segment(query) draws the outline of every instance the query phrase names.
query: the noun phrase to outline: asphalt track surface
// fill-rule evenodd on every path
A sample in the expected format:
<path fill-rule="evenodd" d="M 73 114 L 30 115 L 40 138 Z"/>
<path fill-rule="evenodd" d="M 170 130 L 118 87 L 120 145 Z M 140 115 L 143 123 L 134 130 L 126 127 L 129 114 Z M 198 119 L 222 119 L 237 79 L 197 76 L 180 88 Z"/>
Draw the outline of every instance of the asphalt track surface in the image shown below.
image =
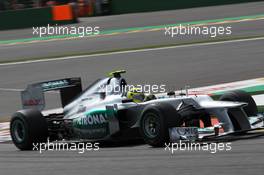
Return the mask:
<path fill-rule="evenodd" d="M 98 52 L 121 49 L 125 49 L 143 47 L 155 45 L 160 45 L 177 44 L 187 42 L 192 42 L 204 40 L 219 39 L 226 36 L 220 36 L 216 38 L 211 38 L 207 36 L 184 36 L 172 38 L 164 35 L 164 31 L 154 31 L 152 32 L 147 32 L 124 34 L 87 38 L 76 38 L 72 40 L 66 40 L 43 42 L 36 42 L 29 44 L 22 44 L 5 46 L 1 46 L 0 49 L 1 56 L 0 61 L 6 61 L 31 58 L 57 56 L 71 54 L 78 54 L 88 52 Z M 100 31 L 115 29 L 148 26 L 170 24 L 212 19 L 220 19 L 230 17 L 235 17 L 262 14 L 264 7 L 264 2 L 259 2 L 257 3 L 249 3 L 243 4 L 212 7 L 196 8 L 192 9 L 147 13 L 119 15 L 108 17 L 99 17 L 86 19 L 77 25 L 84 26 L 100 26 Z M 232 26 L 232 37 L 239 37 L 259 35 L 264 35 L 264 20 L 256 21 L 226 24 L 222 26 Z M 13 39 L 12 34 L 18 38 L 23 37 L 27 38 L 32 36 L 32 29 L 26 29 L 27 33 L 23 30 L 7 31 L 0 31 L 0 40 Z"/>
<path fill-rule="evenodd" d="M 84 87 L 113 69 L 127 69 L 126 77 L 129 83 L 136 84 L 165 84 L 168 90 L 178 89 L 187 84 L 196 87 L 261 77 L 263 77 L 264 57 L 264 40 L 257 40 L 209 45 L 192 46 L 177 48 L 99 56 L 67 60 L 0 66 L 1 87 L 8 90 L 0 90 L 0 116 L 9 116 L 14 111 L 20 108 L 19 95 L 19 90 L 24 88 L 29 83 L 65 77 L 82 76 Z M 9 174 L 31 175 L 40 174 L 118 174 L 205 174 L 263 174 L 264 153 L 263 148 L 264 140 L 262 136 L 261 138 L 232 142 L 232 150 L 227 152 L 221 152 L 214 154 L 204 151 L 178 151 L 173 155 L 162 148 L 151 148 L 146 145 L 133 145 L 101 148 L 99 152 L 87 152 L 80 154 L 76 152 L 61 151 L 39 153 L 35 151 L 20 152 L 11 143 L 0 144 L 0 174 Z M 241 15 L 252 15 L 260 13 L 264 6 L 262 2 L 249 4 L 235 5 L 240 11 L 234 10 L 233 6 L 221 6 L 222 10 L 229 9 L 223 13 L 212 13 L 216 16 L 209 15 L 218 8 L 212 7 L 208 8 L 201 17 L 194 13 L 190 13 L 194 20 L 204 19 L 205 15 L 209 19 L 223 17 Z M 239 31 L 244 35 L 254 35 L 263 32 L 263 22 L 251 22 L 254 24 L 252 30 Z M 22 45 L 5 48 L 1 47 L 0 52 L 1 58 L 6 57 L 4 50 L 12 48 L 9 52 L 14 56 L 23 55 L 19 49 Z M 41 50 L 32 46 L 31 52 L 41 55 Z M 181 13 L 183 11 L 157 12 L 168 14 Z M 67 45 L 66 41 L 59 43 L 61 48 Z M 47 47 L 53 42 L 45 43 Z M 121 15 L 110 18 L 124 17 Z M 149 13 L 148 15 L 157 15 L 154 13 Z M 153 42 L 157 42 L 152 36 Z M 110 42 L 114 38 L 108 38 Z M 52 99 L 54 94 L 50 94 Z M 200 9 L 196 8 L 193 12 Z"/>
<path fill-rule="evenodd" d="M 51 57 L 65 55 L 76 55 L 85 53 L 98 52 L 110 51 L 122 49 L 140 48 L 148 46 L 166 45 L 187 43 L 201 41 L 214 40 L 228 37 L 230 36 L 221 36 L 214 38 L 207 36 L 195 35 L 197 36 L 181 36 L 172 38 L 169 36 L 165 36 L 164 31 L 157 31 L 153 32 L 144 32 L 138 33 L 122 34 L 111 36 L 101 36 L 90 38 L 67 40 L 42 42 L 38 43 L 21 44 L 17 45 L 5 46 L 0 47 L 0 52 L 1 54 L 0 61 L 4 61 L 21 60 L 30 58 L 47 57 Z M 232 26 L 232 37 L 240 37 L 249 36 L 247 37 L 258 35 L 264 36 L 264 20 L 256 21 L 237 23 L 231 25 L 227 24 L 221 25 L 225 27 Z"/>
<path fill-rule="evenodd" d="M 17 151 L 13 145 L 9 144 L 0 144 L 0 162 L 1 174 L 39 175 L 54 174 L 60 175 L 67 174 L 90 174 L 94 175 L 113 174 L 126 174 L 130 175 L 139 174 L 150 174 L 155 175 L 166 174 L 171 175 L 180 174 L 184 175 L 195 174 L 211 175 L 212 174 L 247 174 L 262 175 L 264 170 L 263 163 L 263 159 L 264 149 L 263 151 L 264 138 L 257 138 L 259 139 L 244 140 L 232 142 L 231 147 L 232 147 L 231 151 L 220 151 L 214 154 L 213 154 L 208 151 L 178 151 L 173 154 L 163 148 L 152 148 L 146 145 L 131 145 L 128 147 L 113 147 L 109 148 L 105 147 L 99 149 L 99 151 L 87 151 L 80 155 L 77 151 L 46 151 L 41 154 L 37 151 L 30 151 L 25 152 Z"/>

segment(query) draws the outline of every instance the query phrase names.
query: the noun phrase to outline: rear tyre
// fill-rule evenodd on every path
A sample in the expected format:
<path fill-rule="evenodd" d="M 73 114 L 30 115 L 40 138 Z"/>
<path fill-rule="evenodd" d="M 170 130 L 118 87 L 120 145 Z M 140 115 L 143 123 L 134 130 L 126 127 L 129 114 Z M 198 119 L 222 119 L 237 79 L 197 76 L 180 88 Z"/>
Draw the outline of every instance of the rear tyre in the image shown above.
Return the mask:
<path fill-rule="evenodd" d="M 30 110 L 25 110 L 19 111 L 13 114 L 10 124 L 10 131 L 12 140 L 16 147 L 20 149 L 21 150 L 32 150 L 33 146 L 33 142 L 35 144 L 45 142 L 47 141 L 48 134 L 48 130 L 47 123 L 43 115 L 38 111 L 33 109 L 28 109 Z"/>
<path fill-rule="evenodd" d="M 224 101 L 244 102 L 249 104 L 245 107 L 244 106 L 244 110 L 248 116 L 256 116 L 258 112 L 256 103 L 255 102 L 251 95 L 250 96 L 247 92 L 240 90 L 235 90 L 237 91 L 232 91 L 225 94 L 220 97 L 219 100 Z"/>
<path fill-rule="evenodd" d="M 140 125 L 140 131 L 143 138 L 146 143 L 154 147 L 159 147 L 164 146 L 165 142 L 169 142 L 169 128 L 172 127 L 178 126 L 180 123 L 180 117 L 174 107 L 169 104 L 165 104 L 159 103 L 161 104 L 154 104 L 147 106 L 144 110 L 142 114 Z"/>

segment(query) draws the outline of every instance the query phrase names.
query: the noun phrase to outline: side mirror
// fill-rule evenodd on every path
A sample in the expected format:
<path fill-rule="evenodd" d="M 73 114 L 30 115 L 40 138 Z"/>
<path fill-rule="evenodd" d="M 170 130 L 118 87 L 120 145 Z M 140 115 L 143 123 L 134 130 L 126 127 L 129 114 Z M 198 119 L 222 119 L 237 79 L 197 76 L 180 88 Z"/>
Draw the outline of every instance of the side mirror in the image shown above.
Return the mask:
<path fill-rule="evenodd" d="M 124 99 L 123 98 L 122 103 L 126 103 L 133 102 L 133 99 Z"/>
<path fill-rule="evenodd" d="M 101 99 L 105 99 L 106 95 L 106 92 L 100 92 L 99 94 Z"/>
<path fill-rule="evenodd" d="M 175 96 L 175 92 L 173 91 L 171 91 L 166 94 L 169 96 Z"/>
<path fill-rule="evenodd" d="M 86 101 L 90 99 L 91 98 L 86 97 L 88 98 L 84 98 L 80 100 L 82 101 Z"/>

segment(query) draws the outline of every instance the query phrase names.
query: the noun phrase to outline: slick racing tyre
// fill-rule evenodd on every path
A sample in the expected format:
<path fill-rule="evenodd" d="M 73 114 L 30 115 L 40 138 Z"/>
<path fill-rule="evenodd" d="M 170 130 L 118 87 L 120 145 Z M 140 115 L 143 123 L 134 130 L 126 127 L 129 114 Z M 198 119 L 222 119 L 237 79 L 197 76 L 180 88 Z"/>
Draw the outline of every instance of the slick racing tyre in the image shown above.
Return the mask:
<path fill-rule="evenodd" d="M 248 116 L 256 116 L 258 112 L 257 110 L 257 106 L 254 100 L 251 95 L 250 95 L 244 91 L 239 90 L 233 91 L 232 91 L 225 94 L 220 97 L 219 100 L 224 101 L 244 102 L 249 104 L 248 105 L 244 107 L 244 110 Z"/>
<path fill-rule="evenodd" d="M 48 131 L 47 123 L 44 117 L 39 111 L 31 109 L 27 110 L 25 110 L 19 111 L 13 114 L 10 124 L 10 131 L 12 140 L 18 149 L 23 150 L 32 150 L 33 146 L 33 142 L 35 144 L 44 142 L 45 143 L 47 141 Z"/>
<path fill-rule="evenodd" d="M 159 147 L 164 146 L 165 142 L 169 142 L 169 128 L 172 127 L 179 126 L 180 122 L 180 118 L 179 115 L 174 107 L 169 104 L 159 103 L 161 104 L 152 104 L 148 106 L 143 110 L 141 118 L 140 127 L 140 132 L 145 142 L 150 145 L 154 147 Z"/>

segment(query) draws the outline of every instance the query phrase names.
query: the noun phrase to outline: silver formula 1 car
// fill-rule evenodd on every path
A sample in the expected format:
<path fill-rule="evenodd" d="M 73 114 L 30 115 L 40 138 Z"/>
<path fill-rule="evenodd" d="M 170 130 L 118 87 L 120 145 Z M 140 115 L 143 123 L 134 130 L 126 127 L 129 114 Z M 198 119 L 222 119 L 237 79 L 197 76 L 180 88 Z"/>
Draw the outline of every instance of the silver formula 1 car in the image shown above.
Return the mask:
<path fill-rule="evenodd" d="M 99 141 L 110 140 L 121 141 L 141 138 L 148 144 L 155 147 L 164 145 L 164 143 L 171 141 L 188 140 L 192 141 L 201 140 L 208 138 L 216 138 L 225 135 L 263 128 L 263 115 L 258 113 L 256 104 L 251 96 L 242 91 L 235 91 L 225 94 L 218 100 L 213 100 L 209 95 L 188 95 L 188 90 L 186 93 L 176 94 L 172 92 L 165 94 L 150 96 L 153 98 L 145 98 L 139 102 L 127 97 L 125 88 L 127 85 L 126 80 L 120 75 L 125 71 L 117 71 L 112 73 L 110 77 L 97 80 L 86 89 L 82 91 L 81 78 L 70 78 L 38 83 L 29 85 L 21 94 L 23 109 L 13 114 L 10 124 L 10 130 L 12 139 L 15 145 L 21 150 L 27 150 L 32 149 L 34 143 L 46 142 L 48 137 L 50 141 L 66 140 L 83 141 Z M 44 93 L 49 91 L 59 91 L 60 93 L 62 108 L 53 110 L 44 110 L 45 106 Z M 218 123 L 212 123 L 212 119 L 217 119 Z"/>

